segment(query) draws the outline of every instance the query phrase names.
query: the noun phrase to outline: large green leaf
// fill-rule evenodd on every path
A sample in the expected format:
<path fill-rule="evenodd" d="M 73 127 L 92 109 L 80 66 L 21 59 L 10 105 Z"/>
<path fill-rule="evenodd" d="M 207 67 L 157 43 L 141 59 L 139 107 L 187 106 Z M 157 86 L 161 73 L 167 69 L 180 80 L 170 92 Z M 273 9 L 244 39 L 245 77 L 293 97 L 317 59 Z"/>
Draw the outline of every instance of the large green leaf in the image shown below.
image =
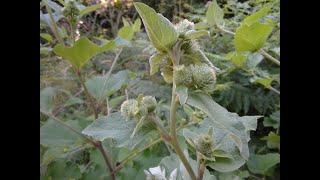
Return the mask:
<path fill-rule="evenodd" d="M 55 97 L 57 93 L 57 89 L 52 87 L 47 87 L 43 89 L 42 89 L 40 93 L 40 105 L 41 109 L 42 109 L 47 112 L 51 112 L 53 110 L 54 106 L 54 100 L 53 102 L 54 95 Z"/>
<path fill-rule="evenodd" d="M 264 23 L 256 22 L 250 26 L 243 24 L 236 30 L 235 37 L 234 41 L 236 50 L 240 52 L 245 51 L 251 51 L 253 52 L 259 50 L 264 44 L 268 37 L 272 31 L 274 25 L 273 23 L 269 21 L 270 22 Z"/>
<path fill-rule="evenodd" d="M 89 79 L 85 83 L 87 87 L 89 92 L 92 96 L 98 100 L 107 96 L 110 96 L 120 89 L 126 84 L 129 82 L 130 78 L 130 72 L 126 70 L 125 70 L 117 72 L 117 73 L 110 76 L 109 79 L 105 79 L 108 77 L 104 76 L 96 76 Z"/>
<path fill-rule="evenodd" d="M 217 26 L 221 26 L 223 23 L 223 17 L 224 15 L 223 11 L 219 6 L 216 1 L 217 0 L 213 0 L 213 2 L 211 2 L 206 13 L 207 22 L 212 26 L 217 25 Z"/>
<path fill-rule="evenodd" d="M 221 106 L 212 100 L 212 98 L 206 94 L 189 92 L 189 96 L 186 103 L 201 110 L 207 114 L 210 120 L 219 125 L 223 129 L 230 140 L 235 143 L 244 159 L 248 159 L 249 155 L 249 150 L 247 142 L 248 142 L 250 138 L 246 130 L 249 126 L 246 129 L 246 125 L 242 122 L 248 120 L 252 121 L 257 120 L 260 116 L 253 116 L 254 118 L 248 116 L 240 117 L 235 113 L 231 113 Z M 254 129 L 251 126 L 250 129 Z M 248 124 L 253 124 L 252 122 Z"/>
<path fill-rule="evenodd" d="M 253 173 L 257 174 L 261 174 L 265 175 L 270 168 L 274 166 L 280 162 L 280 155 L 277 153 L 270 153 L 262 155 L 252 154 L 250 157 L 248 162 L 247 163 L 248 169 Z"/>
<path fill-rule="evenodd" d="M 76 134 L 57 122 L 51 119 L 49 119 L 40 129 L 40 144 L 47 146 L 57 147 L 57 146 L 61 147 L 65 146 L 69 146 L 76 143 L 80 138 L 80 136 Z M 78 123 L 77 121 L 70 120 L 66 122 L 69 126 L 73 127 L 74 129 L 81 130 L 81 128 Z"/>
<path fill-rule="evenodd" d="M 142 145 L 157 137 L 156 131 L 144 129 L 138 131 L 132 139 L 130 137 L 136 125 L 136 121 L 132 120 L 128 120 L 124 117 L 118 112 L 116 113 L 112 113 L 107 116 L 100 117 L 81 132 L 84 134 L 92 137 L 95 139 L 102 141 L 109 138 L 113 139 L 117 142 L 117 147 L 126 147 L 132 149 L 138 145 Z"/>
<path fill-rule="evenodd" d="M 243 25 L 244 24 L 248 26 L 252 26 L 251 25 L 257 22 L 263 17 L 267 15 L 267 14 L 271 9 L 271 8 L 267 6 L 267 7 L 262 8 L 258 11 L 245 18 L 243 21 Z"/>
<path fill-rule="evenodd" d="M 79 69 L 88 62 L 91 58 L 97 54 L 111 49 L 115 47 L 117 45 L 112 41 L 111 41 L 104 45 L 100 46 L 97 45 L 92 42 L 86 37 L 83 37 L 76 41 L 74 45 L 70 47 L 67 47 L 61 44 L 56 45 L 53 50 L 56 54 L 67 60 L 74 66 Z"/>
<path fill-rule="evenodd" d="M 97 4 L 89 6 L 88 6 L 81 10 L 80 11 L 80 15 L 84 15 L 97 10 L 97 9 L 101 8 L 101 4 Z"/>
<path fill-rule="evenodd" d="M 143 22 L 150 40 L 156 49 L 160 51 L 168 51 L 171 47 L 177 40 L 178 36 L 178 33 L 176 32 L 174 27 L 170 21 L 160 14 L 157 14 L 154 9 L 144 4 L 139 2 L 135 2 L 134 5 L 137 11 L 142 19 Z"/>
<path fill-rule="evenodd" d="M 133 27 L 131 26 L 125 26 L 121 28 L 120 29 L 118 32 L 118 36 L 121 37 L 121 38 L 129 41 L 132 40 L 134 33 Z"/>
<path fill-rule="evenodd" d="M 165 54 L 155 53 L 157 54 L 152 55 L 149 59 L 150 71 L 150 75 L 153 75 L 159 71 L 160 67 L 161 64 L 163 60 L 166 56 Z"/>
<path fill-rule="evenodd" d="M 235 170 L 239 168 L 245 164 L 245 159 L 240 155 L 239 150 L 236 144 L 233 139 L 229 136 L 228 137 L 229 132 L 225 130 L 222 126 L 206 117 L 203 122 L 198 126 L 193 127 L 189 129 L 184 129 L 183 131 L 183 135 L 184 135 L 186 139 L 192 140 L 195 143 L 200 134 L 207 133 L 210 127 L 214 128 L 213 129 L 213 134 L 212 136 L 214 141 L 213 148 L 214 148 L 219 151 L 223 151 L 228 156 L 222 157 L 215 157 L 215 161 L 213 162 L 209 162 L 209 160 L 207 165 L 219 172 L 230 172 Z"/>
<path fill-rule="evenodd" d="M 126 120 L 119 112 L 117 113 L 113 113 L 105 117 L 106 116 L 102 117 L 99 118 L 90 125 L 83 130 L 82 133 L 89 136 L 94 137 L 92 138 L 102 141 L 105 139 L 110 138 L 116 139 L 117 143 L 126 141 L 131 134 L 135 126 L 135 121 L 126 121 Z"/>

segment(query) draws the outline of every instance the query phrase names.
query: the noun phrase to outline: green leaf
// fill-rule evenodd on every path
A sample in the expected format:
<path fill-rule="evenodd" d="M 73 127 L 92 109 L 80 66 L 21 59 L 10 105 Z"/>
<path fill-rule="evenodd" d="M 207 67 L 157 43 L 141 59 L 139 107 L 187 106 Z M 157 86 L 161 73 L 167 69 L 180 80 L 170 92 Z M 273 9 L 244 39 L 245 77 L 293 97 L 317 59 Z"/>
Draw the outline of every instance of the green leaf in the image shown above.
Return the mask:
<path fill-rule="evenodd" d="M 44 39 L 50 43 L 51 41 L 52 43 L 52 39 L 53 40 L 51 35 L 47 33 L 40 33 L 40 36 Z"/>
<path fill-rule="evenodd" d="M 40 54 L 43 55 L 48 55 L 51 51 L 52 53 L 52 48 L 45 47 L 41 47 L 40 50 Z"/>
<path fill-rule="evenodd" d="M 248 26 L 250 26 L 257 22 L 263 17 L 267 15 L 267 14 L 271 9 L 271 7 L 264 7 L 262 8 L 258 11 L 245 18 L 242 23 Z"/>
<path fill-rule="evenodd" d="M 235 47 L 238 52 L 249 51 L 255 52 L 261 48 L 262 48 L 268 37 L 271 33 L 274 26 L 274 24 L 270 21 L 264 24 L 263 24 L 259 22 L 255 23 L 250 26 L 243 24 L 236 30 L 234 42 L 235 43 Z"/>
<path fill-rule="evenodd" d="M 236 66 L 239 67 L 243 67 L 247 60 L 247 55 L 245 53 L 231 52 L 233 53 L 229 53 L 226 57 L 228 59 Z"/>
<path fill-rule="evenodd" d="M 270 114 L 270 117 L 264 118 L 264 119 L 263 123 L 265 127 L 272 127 L 276 129 L 278 129 L 280 125 L 280 111 L 278 111 L 274 112 L 271 116 Z"/>
<path fill-rule="evenodd" d="M 248 118 L 246 117 L 239 117 L 236 113 L 232 113 L 228 112 L 225 108 L 213 101 L 211 97 L 205 94 L 199 93 L 195 93 L 189 92 L 189 96 L 187 101 L 187 105 L 188 104 L 197 108 L 206 113 L 209 117 L 209 119 L 225 130 L 227 136 L 235 143 L 239 150 L 243 158 L 246 159 L 249 157 L 249 150 L 247 142 L 250 138 L 245 130 L 246 130 L 246 126 L 242 122 L 241 118 Z M 253 116 L 253 119 L 257 120 L 260 116 Z"/>
<path fill-rule="evenodd" d="M 76 143 L 79 139 L 79 135 L 78 135 L 66 128 L 66 127 L 51 119 L 49 119 L 40 129 L 40 144 L 50 147 L 58 147 L 69 146 Z M 66 122 L 64 122 L 75 129 L 80 130 L 81 130 L 81 128 L 78 123 L 77 121 L 70 120 Z"/>
<path fill-rule="evenodd" d="M 122 19 L 124 26 L 130 26 L 130 23 L 125 19 L 127 18 L 122 17 Z"/>
<path fill-rule="evenodd" d="M 253 53 L 248 55 L 248 60 L 246 62 L 246 66 L 251 69 L 257 68 L 255 67 L 262 61 L 264 57 L 259 53 Z"/>
<path fill-rule="evenodd" d="M 100 46 L 97 45 L 92 42 L 86 37 L 82 37 L 77 41 L 75 43 L 72 47 L 68 47 L 64 46 L 61 44 L 56 45 L 53 50 L 56 54 L 67 60 L 74 66 L 79 69 L 88 62 L 91 58 L 97 54 L 107 50 L 109 50 L 115 47 L 113 43 L 115 42 L 111 41 L 104 45 Z"/>
<path fill-rule="evenodd" d="M 267 135 L 269 136 L 266 136 L 260 139 L 262 140 L 266 140 L 267 142 L 267 144 L 268 148 L 273 149 L 280 149 L 280 136 L 274 133 L 275 132 L 271 132 Z"/>
<path fill-rule="evenodd" d="M 41 109 L 47 112 L 52 112 L 52 111 L 54 107 L 54 103 L 53 99 L 55 95 L 56 97 L 57 92 L 57 89 L 52 87 L 47 87 L 43 89 L 42 89 L 40 93 L 40 105 Z"/>
<path fill-rule="evenodd" d="M 265 175 L 270 168 L 276 165 L 280 162 L 280 155 L 277 153 L 270 153 L 262 155 L 252 154 L 250 157 L 248 162 L 247 163 L 248 168 L 252 173 Z"/>
<path fill-rule="evenodd" d="M 87 87 L 89 92 L 95 99 L 100 100 L 101 98 L 105 98 L 106 96 L 110 96 L 123 87 L 123 86 L 129 82 L 130 78 L 130 73 L 128 70 L 124 70 L 111 75 L 108 80 L 106 76 L 95 76 L 87 80 L 85 83 Z"/>
<path fill-rule="evenodd" d="M 74 105 L 78 104 L 82 104 L 85 102 L 83 100 L 77 97 L 72 97 L 68 99 L 64 105 L 65 107 Z"/>
<path fill-rule="evenodd" d="M 273 82 L 273 79 L 269 77 L 262 78 L 259 77 L 253 78 L 252 82 L 253 81 L 255 83 L 263 85 L 265 87 L 270 87 L 272 82 Z"/>
<path fill-rule="evenodd" d="M 137 11 L 142 19 L 143 22 L 150 40 L 156 49 L 162 52 L 164 51 L 164 52 L 168 51 L 178 39 L 178 34 L 175 29 L 171 22 L 166 18 L 160 14 L 157 14 L 154 9 L 144 4 L 139 2 L 135 2 L 134 5 Z"/>
<path fill-rule="evenodd" d="M 209 36 L 209 31 L 203 30 L 190 30 L 186 32 L 185 35 L 187 39 L 189 39 L 194 40 L 192 39 L 197 39 L 204 36 Z"/>
<path fill-rule="evenodd" d="M 184 86 L 177 86 L 176 91 L 178 95 L 179 99 L 181 105 L 184 105 L 186 103 L 188 96 L 188 88 Z"/>
<path fill-rule="evenodd" d="M 118 112 L 116 113 L 111 113 L 110 115 L 102 117 L 99 118 L 90 125 L 83 130 L 82 133 L 89 136 L 93 137 L 94 139 L 102 141 L 108 138 L 110 138 L 115 139 L 118 143 L 126 141 L 131 134 L 135 125 L 135 121 L 126 121 L 126 119 Z"/>
<path fill-rule="evenodd" d="M 109 105 L 111 108 L 115 108 L 123 102 L 126 98 L 125 96 L 118 96 L 109 100 Z"/>
<path fill-rule="evenodd" d="M 83 130 L 82 133 L 91 137 L 97 140 L 103 141 L 104 140 L 110 138 L 115 140 L 117 144 L 117 147 L 126 147 L 131 149 L 139 145 L 144 144 L 157 137 L 156 131 L 151 131 L 147 129 L 143 129 L 137 132 L 133 138 L 130 137 L 137 123 L 133 120 L 128 120 L 119 113 L 121 112 L 115 112 L 117 113 L 112 113 L 107 116 L 100 117 L 95 121 Z"/>
<path fill-rule="evenodd" d="M 81 10 L 80 11 L 80 15 L 84 15 L 92 12 L 97 10 L 97 9 L 101 8 L 101 4 L 96 4 L 94 5 L 88 6 Z"/>
<path fill-rule="evenodd" d="M 163 59 L 164 59 L 166 55 L 164 54 L 157 53 L 153 55 L 149 58 L 150 70 L 150 75 L 153 75 L 159 71 L 160 65 L 161 64 Z"/>
<path fill-rule="evenodd" d="M 212 136 L 213 140 L 213 147 L 216 152 L 223 151 L 226 157 L 218 157 L 219 155 L 215 157 L 215 161 L 207 161 L 207 165 L 217 171 L 222 172 L 230 172 L 238 169 L 245 164 L 245 160 L 240 154 L 239 149 L 233 139 L 228 135 L 229 133 L 220 125 L 208 118 L 206 118 L 201 122 L 200 126 L 195 126 L 188 129 L 183 129 L 183 134 L 186 139 L 190 139 L 194 142 L 196 141 L 200 134 L 207 133 L 210 128 L 213 128 L 213 132 Z M 245 131 L 245 129 L 242 130 Z"/>
<path fill-rule="evenodd" d="M 137 18 L 134 23 L 133 26 L 133 31 L 135 32 L 139 32 L 141 27 L 141 22 L 140 18 Z"/>
<path fill-rule="evenodd" d="M 130 26 L 125 26 L 121 28 L 118 32 L 118 36 L 121 37 L 121 38 L 129 41 L 132 40 L 134 33 L 134 31 L 132 27 Z"/>
<path fill-rule="evenodd" d="M 206 13 L 207 23 L 208 21 L 209 25 L 214 26 L 214 25 L 221 26 L 223 23 L 223 18 L 224 14 L 222 9 L 219 6 L 216 1 L 217 0 L 213 0 L 210 4 Z"/>
<path fill-rule="evenodd" d="M 47 176 L 51 177 L 47 179 L 80 179 L 81 175 L 81 173 L 80 169 L 76 164 L 69 162 L 66 161 L 62 159 L 61 159 L 52 163 L 48 168 Z"/>

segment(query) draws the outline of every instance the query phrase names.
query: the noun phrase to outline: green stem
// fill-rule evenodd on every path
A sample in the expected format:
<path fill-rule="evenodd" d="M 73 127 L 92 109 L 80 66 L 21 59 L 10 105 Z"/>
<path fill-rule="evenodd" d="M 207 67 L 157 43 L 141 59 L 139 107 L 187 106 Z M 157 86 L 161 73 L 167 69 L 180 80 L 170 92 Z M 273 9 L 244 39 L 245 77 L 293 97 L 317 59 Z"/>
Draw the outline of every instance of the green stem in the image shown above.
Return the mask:
<path fill-rule="evenodd" d="M 80 70 L 78 69 L 77 68 L 76 72 L 82 87 L 83 87 L 85 93 L 88 99 L 90 107 L 91 107 L 94 114 L 95 119 L 99 118 L 98 117 L 98 113 L 95 106 L 94 101 L 87 88 L 84 81 Z"/>
<path fill-rule="evenodd" d="M 126 164 L 132 160 L 138 155 L 144 151 L 145 150 L 162 141 L 162 138 L 158 138 L 160 139 L 157 139 L 153 141 L 141 149 L 136 150 L 132 152 L 123 160 L 122 161 L 117 167 L 115 167 L 113 172 L 111 173 L 114 174 L 121 170 L 124 166 Z"/>
<path fill-rule="evenodd" d="M 175 62 L 173 66 L 173 76 L 172 95 L 171 101 L 170 116 L 170 130 L 171 140 L 170 142 L 174 150 L 179 157 L 182 162 L 183 163 L 191 178 L 191 179 L 196 180 L 196 176 L 191 166 L 183 152 L 178 142 L 177 136 L 176 133 L 176 113 L 179 103 L 177 99 L 176 91 L 175 76 L 175 63 L 179 62 L 179 59 L 175 59 L 174 55 L 173 58 L 173 62 Z"/>
<path fill-rule="evenodd" d="M 111 159 L 109 154 L 108 153 L 104 148 L 101 142 L 102 141 L 96 141 L 88 137 L 72 127 L 66 123 L 50 113 L 47 112 L 41 109 L 40 108 L 40 112 L 44 114 L 60 124 L 71 131 L 75 133 L 85 140 L 87 142 L 91 144 L 100 151 L 103 156 L 103 157 L 111 175 L 112 180 L 115 180 L 115 174 L 112 173 L 114 170 L 112 163 L 112 159 Z"/>
<path fill-rule="evenodd" d="M 154 115 L 150 117 L 151 121 L 155 123 L 159 131 L 161 136 L 167 141 L 169 142 L 171 139 L 170 135 L 169 134 L 162 124 L 161 123 L 159 118 L 155 115 Z"/>
<path fill-rule="evenodd" d="M 272 62 L 280 66 L 280 61 L 273 57 L 264 50 L 262 49 L 260 49 L 259 52 L 266 58 Z"/>
<path fill-rule="evenodd" d="M 61 43 L 63 45 L 65 45 L 62 39 L 59 34 L 58 29 L 58 28 L 57 24 L 56 24 L 52 14 L 51 8 L 49 7 L 46 1 L 44 1 L 46 8 L 49 14 L 50 20 L 53 28 L 52 29 L 53 33 L 58 40 L 60 44 Z"/>
<path fill-rule="evenodd" d="M 99 151 L 100 151 L 103 156 L 103 158 L 104 158 L 107 165 L 108 169 L 110 173 L 111 179 L 113 180 L 117 179 L 115 177 L 114 168 L 112 162 L 113 162 L 110 156 L 103 146 L 101 142 L 99 141 L 98 145 L 96 146 Z"/>

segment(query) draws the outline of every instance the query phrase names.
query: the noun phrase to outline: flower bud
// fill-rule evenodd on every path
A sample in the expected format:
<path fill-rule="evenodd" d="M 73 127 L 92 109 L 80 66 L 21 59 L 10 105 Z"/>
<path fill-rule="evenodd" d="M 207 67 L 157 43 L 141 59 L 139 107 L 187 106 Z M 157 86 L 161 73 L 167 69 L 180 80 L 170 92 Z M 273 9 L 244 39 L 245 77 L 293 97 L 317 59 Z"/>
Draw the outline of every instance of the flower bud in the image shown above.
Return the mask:
<path fill-rule="evenodd" d="M 208 92 L 212 92 L 214 88 L 214 86 L 216 82 L 216 76 L 215 72 L 212 68 L 205 64 L 200 64 L 202 65 L 196 65 L 192 66 L 192 70 L 193 76 L 194 84 L 196 87 L 197 88 L 208 91 Z"/>
<path fill-rule="evenodd" d="M 154 97 L 150 96 L 146 96 L 144 97 L 143 97 L 141 101 L 141 105 L 145 107 L 146 108 L 148 112 L 153 112 L 155 110 L 157 103 L 156 99 Z"/>
<path fill-rule="evenodd" d="M 124 117 L 131 118 L 135 117 L 139 112 L 138 101 L 137 101 L 134 99 L 130 99 L 125 101 L 124 101 L 121 106 L 121 113 Z"/>
<path fill-rule="evenodd" d="M 213 152 L 213 141 L 212 136 L 211 136 L 207 134 L 201 134 L 196 141 L 196 147 L 199 152 L 208 157 L 211 157 Z"/>
<path fill-rule="evenodd" d="M 176 67 L 175 76 L 175 81 L 177 85 L 181 85 L 190 86 L 188 85 L 192 84 L 192 72 L 191 72 L 189 67 L 185 67 L 184 65 L 180 65 Z"/>

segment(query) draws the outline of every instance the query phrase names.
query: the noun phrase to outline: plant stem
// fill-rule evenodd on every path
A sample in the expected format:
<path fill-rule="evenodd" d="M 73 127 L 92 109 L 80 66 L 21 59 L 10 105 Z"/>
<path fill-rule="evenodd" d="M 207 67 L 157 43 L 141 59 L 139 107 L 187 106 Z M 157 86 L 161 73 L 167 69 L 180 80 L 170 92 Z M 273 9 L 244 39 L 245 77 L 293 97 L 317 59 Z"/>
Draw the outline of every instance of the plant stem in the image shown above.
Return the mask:
<path fill-rule="evenodd" d="M 100 151 L 103 156 L 103 158 L 104 158 L 110 173 L 111 179 L 113 180 L 117 179 L 115 177 L 114 168 L 113 166 L 111 157 L 109 156 L 107 151 L 104 148 L 101 142 L 102 141 L 99 141 L 96 147 L 98 147 L 96 148 Z"/>
<path fill-rule="evenodd" d="M 115 66 L 115 64 L 116 64 L 123 49 L 122 47 L 116 54 L 116 55 L 114 59 L 110 68 L 105 77 L 105 80 L 103 84 L 102 90 L 104 90 L 106 87 L 108 81 Z M 103 95 L 103 91 L 101 91 L 101 95 L 100 93 L 98 100 L 98 102 L 99 104 Z"/>
<path fill-rule="evenodd" d="M 157 144 L 162 141 L 162 138 L 159 138 L 152 141 L 152 142 L 146 145 L 141 149 L 138 149 L 132 152 L 125 158 L 124 158 L 120 164 L 121 165 L 119 165 L 114 168 L 114 172 L 112 173 L 115 173 L 122 169 L 124 166 L 126 164 L 132 160 L 141 153 L 145 150 L 155 145 L 156 144 Z M 177 131 L 190 125 L 194 125 L 195 124 L 194 122 L 192 123 L 186 124 L 177 128 Z"/>
<path fill-rule="evenodd" d="M 201 162 L 199 167 L 198 176 L 197 180 L 202 180 L 203 178 L 204 172 L 206 167 L 204 162 Z"/>
<path fill-rule="evenodd" d="M 139 154 L 143 152 L 145 150 L 162 141 L 162 138 L 158 138 L 160 139 L 157 139 L 153 141 L 147 145 L 145 146 L 141 149 L 136 150 L 132 152 L 123 160 L 122 161 L 119 165 L 115 167 L 113 172 L 111 173 L 114 174 L 121 170 L 124 166 L 126 164 L 132 160 Z"/>
<path fill-rule="evenodd" d="M 88 137 L 83 134 L 69 125 L 67 124 L 63 121 L 58 118 L 50 113 L 45 111 L 41 109 L 40 108 L 40 112 L 44 114 L 57 122 L 68 129 L 77 134 L 81 137 L 86 141 L 90 143 L 95 146 L 96 146 L 96 141 L 95 141 Z"/>
<path fill-rule="evenodd" d="M 83 87 L 85 93 L 88 99 L 90 107 L 91 107 L 94 114 L 95 119 L 99 118 L 98 117 L 98 113 L 95 106 L 94 101 L 87 88 L 84 81 L 80 70 L 78 69 L 77 68 L 76 72 L 82 87 Z"/>
<path fill-rule="evenodd" d="M 171 139 L 171 137 L 167 131 L 163 126 L 161 123 L 159 118 L 155 115 L 154 115 L 152 116 L 151 116 L 150 120 L 155 123 L 157 127 L 160 132 L 160 134 L 164 139 L 164 140 L 169 142 Z"/>
<path fill-rule="evenodd" d="M 266 58 L 272 62 L 280 66 L 280 61 L 273 57 L 264 50 L 262 49 L 260 49 L 259 52 Z"/>
<path fill-rule="evenodd" d="M 170 130 L 171 140 L 170 142 L 174 150 L 177 154 L 181 160 L 189 174 L 191 178 L 191 179 L 196 180 L 196 176 L 190 164 L 184 154 L 178 142 L 176 132 L 176 112 L 179 104 L 177 98 L 176 92 L 175 75 L 175 67 L 173 67 L 173 76 L 172 95 L 171 99 L 170 118 Z M 173 62 L 179 62 L 179 60 L 177 59 L 173 59 L 176 57 L 172 56 L 173 60 Z M 172 65 L 175 66 L 175 63 Z"/>
<path fill-rule="evenodd" d="M 103 156 L 103 157 L 111 175 L 112 180 L 115 180 L 115 175 L 116 174 L 112 173 L 114 168 L 113 167 L 112 163 L 112 159 L 111 159 L 109 154 L 108 153 L 104 148 L 101 142 L 102 141 L 96 141 L 88 137 L 72 127 L 66 123 L 50 113 L 47 112 L 41 109 L 40 108 L 40 112 L 44 114 L 57 122 L 68 129 L 77 134 L 81 137 L 87 142 L 91 144 L 100 151 Z"/>
<path fill-rule="evenodd" d="M 270 86 L 267 88 L 274 92 L 278 94 L 279 95 L 280 95 L 280 91 L 279 91 L 271 86 Z"/>
<path fill-rule="evenodd" d="M 261 48 L 259 51 L 261 55 L 262 55 L 267 59 L 276 64 L 280 66 L 280 61 L 273 57 L 264 50 Z M 223 27 L 217 26 L 216 26 L 219 31 L 232 35 L 235 35 L 235 33 L 228 30 L 221 28 Z"/>
<path fill-rule="evenodd" d="M 49 7 L 46 1 L 44 1 L 46 8 L 49 14 L 50 20 L 53 28 L 51 29 L 53 32 L 53 33 L 58 40 L 60 44 L 61 43 L 63 45 L 65 45 L 64 42 L 60 36 L 58 31 L 58 27 L 57 24 L 56 24 L 52 14 L 51 8 Z"/>

